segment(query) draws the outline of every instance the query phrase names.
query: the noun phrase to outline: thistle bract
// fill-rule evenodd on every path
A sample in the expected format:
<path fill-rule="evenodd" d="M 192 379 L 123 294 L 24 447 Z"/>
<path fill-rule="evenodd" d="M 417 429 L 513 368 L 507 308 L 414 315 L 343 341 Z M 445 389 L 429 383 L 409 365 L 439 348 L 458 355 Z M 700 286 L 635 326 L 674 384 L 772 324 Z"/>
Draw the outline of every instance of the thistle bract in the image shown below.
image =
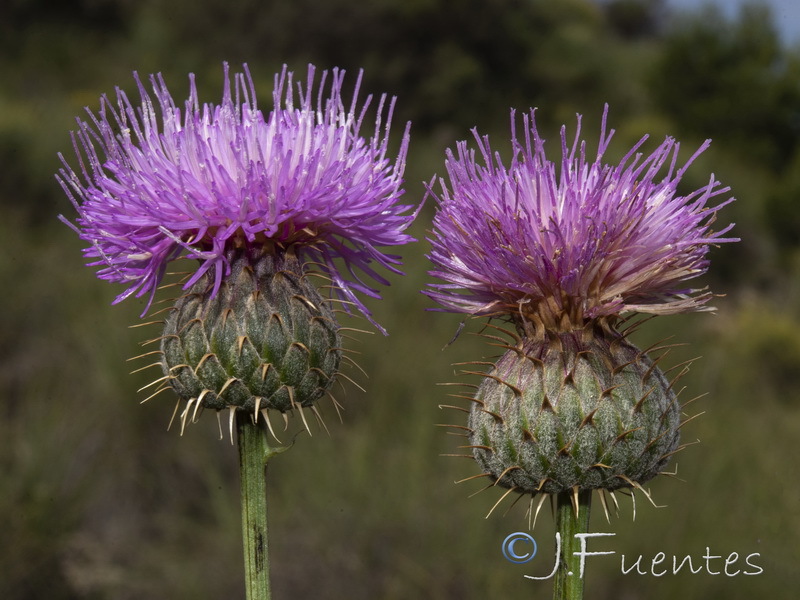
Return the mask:
<path fill-rule="evenodd" d="M 167 318 L 161 343 L 162 365 L 170 385 L 187 404 L 183 416 L 183 421 L 200 407 L 220 410 L 224 408 L 241 408 L 251 413 L 271 409 L 284 412 L 297 408 L 311 407 L 328 389 L 334 380 L 341 360 L 341 345 L 334 313 L 307 277 L 293 253 L 275 253 L 259 250 L 236 249 L 230 252 L 231 275 L 223 281 L 215 295 L 213 281 L 208 274 L 194 283 L 189 292 L 179 299 Z"/>
<path fill-rule="evenodd" d="M 582 330 L 561 333 L 543 340 L 523 340 L 499 359 L 478 388 L 469 417 L 470 438 L 475 458 L 482 469 L 502 486 L 533 494 L 556 494 L 573 489 L 615 489 L 645 482 L 659 473 L 678 446 L 679 405 L 668 381 L 650 359 L 616 332 L 590 326 Z"/>
<path fill-rule="evenodd" d="M 568 491 L 638 487 L 659 473 L 679 447 L 679 406 L 671 385 L 655 363 L 618 330 L 622 312 L 664 314 L 705 309 L 711 292 L 688 287 L 686 282 L 707 270 L 709 245 L 736 240 L 723 236 L 733 225 L 716 232 L 711 227 L 718 210 L 733 198 L 711 207 L 710 200 L 728 191 L 712 176 L 706 186 L 682 196 L 677 188 L 686 170 L 708 141 L 682 167 L 677 167 L 679 145 L 669 137 L 647 157 L 640 152 L 645 136 L 615 166 L 602 162 L 614 131 L 607 132 L 605 112 L 597 154 L 589 158 L 579 130 L 571 146 L 562 127 L 560 167 L 548 159 L 532 113 L 523 117 L 524 137 L 517 139 L 515 119 L 512 112 L 512 160 L 508 168 L 492 150 L 487 139 L 474 131 L 478 152 L 459 142 L 456 153 L 448 151 L 446 164 L 449 181 L 441 180 L 441 193 L 428 190 L 438 202 L 429 257 L 435 267 L 431 274 L 441 280 L 424 292 L 449 311 L 510 321 L 510 343 L 492 343 L 507 350 L 483 377 L 471 404 L 468 432 L 473 455 L 485 474 L 502 486 L 530 494 L 559 494 Z"/>

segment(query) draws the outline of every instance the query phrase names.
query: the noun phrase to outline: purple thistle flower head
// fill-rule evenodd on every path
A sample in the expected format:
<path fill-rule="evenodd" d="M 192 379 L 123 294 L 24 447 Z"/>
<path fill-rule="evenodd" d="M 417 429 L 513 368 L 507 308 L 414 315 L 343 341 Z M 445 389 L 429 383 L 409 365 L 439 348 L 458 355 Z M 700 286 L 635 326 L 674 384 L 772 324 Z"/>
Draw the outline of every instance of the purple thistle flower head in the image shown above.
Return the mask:
<path fill-rule="evenodd" d="M 424 292 L 447 310 L 475 315 L 510 315 L 515 321 L 560 330 L 582 327 L 587 320 L 612 317 L 627 311 L 666 314 L 703 309 L 711 294 L 706 290 L 687 289 L 685 281 L 706 272 L 709 245 L 738 240 L 723 237 L 733 224 L 715 232 L 710 228 L 719 209 L 734 198 L 711 207 L 708 201 L 728 191 L 712 175 L 707 186 L 682 196 L 677 187 L 690 163 L 710 144 L 707 140 L 682 167 L 676 167 L 679 144 L 669 137 L 647 157 L 639 151 L 648 136 L 643 137 L 616 166 L 601 162 L 614 132 L 606 130 L 606 105 L 597 155 L 587 158 L 585 142 L 580 140 L 580 114 L 574 142 L 570 145 L 562 127 L 560 168 L 546 157 L 544 143 L 537 130 L 534 111 L 523 117 L 524 137 L 519 141 L 512 110 L 512 161 L 507 169 L 490 148 L 488 137 L 482 137 L 473 129 L 479 153 L 460 141 L 456 154 L 448 150 L 446 164 L 450 184 L 441 179 L 441 194 L 428 189 L 438 202 L 429 257 L 435 268 L 429 273 L 443 281 Z"/>
<path fill-rule="evenodd" d="M 233 247 L 267 246 L 278 253 L 290 247 L 305 261 L 314 262 L 328 274 L 340 294 L 369 318 L 369 313 L 355 292 L 379 298 L 371 281 L 388 284 L 373 268 L 374 262 L 398 274 L 399 257 L 383 253 L 379 248 L 414 241 L 404 231 L 417 215 L 412 206 L 399 204 L 409 137 L 408 124 L 394 162 L 387 153 L 394 98 L 380 97 L 371 138 L 362 137 L 360 133 L 372 96 L 359 103 L 360 72 L 349 107 L 342 101 L 343 70 L 324 72 L 315 94 L 315 69 L 310 64 L 305 85 L 295 82 L 285 66 L 275 77 L 272 110 L 266 115 L 258 109 L 253 82 L 247 67 L 231 79 L 227 63 L 222 103 L 200 105 L 192 74 L 190 95 L 182 110 L 174 101 L 160 75 L 149 77 L 154 99 L 135 73 L 142 104 L 135 106 L 119 88 L 114 102 L 104 95 L 97 115 L 88 110 L 89 122 L 80 121 L 72 139 L 80 166 L 73 170 L 66 161 L 57 177 L 79 214 L 74 225 L 62 217 L 89 245 L 84 252 L 100 278 L 127 285 L 114 303 L 132 295 L 153 297 L 168 262 L 181 256 L 201 261 L 199 268 L 187 282 L 186 289 L 207 273 L 213 274 L 216 291 L 230 271 L 226 251 Z"/>

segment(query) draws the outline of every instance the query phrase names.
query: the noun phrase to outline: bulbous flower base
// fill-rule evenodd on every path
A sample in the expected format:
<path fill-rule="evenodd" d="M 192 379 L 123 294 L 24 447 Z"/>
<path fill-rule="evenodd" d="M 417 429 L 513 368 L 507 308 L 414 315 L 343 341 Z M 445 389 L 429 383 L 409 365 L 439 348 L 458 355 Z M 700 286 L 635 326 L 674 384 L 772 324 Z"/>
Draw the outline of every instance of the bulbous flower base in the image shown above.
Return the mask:
<path fill-rule="evenodd" d="M 333 312 L 314 286 L 306 278 L 302 265 L 292 252 L 275 253 L 241 248 L 229 252 L 231 273 L 221 284 L 216 295 L 212 294 L 214 283 L 211 274 L 199 279 L 176 303 L 166 320 L 161 346 L 163 370 L 178 396 L 196 406 L 218 410 L 234 407 L 253 412 L 269 409 L 285 412 L 297 407 L 309 407 L 328 390 L 338 372 L 342 354 L 338 325 Z"/>
<path fill-rule="evenodd" d="M 665 376 L 649 358 L 619 334 L 607 328 L 596 327 L 579 331 L 552 333 L 544 340 L 524 340 L 504 354 L 487 374 L 477 391 L 469 416 L 470 434 L 474 457 L 482 469 L 501 486 L 525 493 L 557 494 L 567 491 L 636 487 L 661 472 L 678 446 L 680 418 L 678 402 Z"/>

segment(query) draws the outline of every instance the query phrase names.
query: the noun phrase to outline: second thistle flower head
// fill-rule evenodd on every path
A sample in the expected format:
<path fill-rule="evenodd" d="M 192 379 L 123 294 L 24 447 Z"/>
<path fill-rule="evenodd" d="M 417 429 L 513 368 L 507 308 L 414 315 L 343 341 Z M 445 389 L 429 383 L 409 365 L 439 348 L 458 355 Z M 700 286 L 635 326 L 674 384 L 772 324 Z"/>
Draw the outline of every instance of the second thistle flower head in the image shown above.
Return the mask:
<path fill-rule="evenodd" d="M 689 288 L 685 282 L 707 271 L 709 245 L 735 240 L 723 236 L 732 226 L 714 232 L 711 227 L 718 210 L 733 199 L 711 206 L 709 201 L 728 191 L 712 176 L 706 186 L 684 195 L 677 188 L 686 170 L 708 141 L 683 166 L 678 166 L 679 145 L 669 137 L 648 156 L 639 152 L 647 137 L 641 139 L 616 166 L 602 162 L 614 130 L 607 132 L 605 111 L 597 153 L 590 155 L 580 136 L 580 123 L 573 143 L 562 128 L 560 163 L 548 159 L 532 113 L 523 117 L 523 136 L 518 138 L 512 112 L 512 158 L 509 168 L 492 151 L 488 139 L 475 133 L 477 152 L 462 142 L 446 159 L 449 181 L 441 180 L 441 193 L 430 192 L 438 201 L 429 257 L 435 267 L 431 274 L 442 280 L 424 292 L 450 311 L 509 319 L 514 325 L 507 351 L 486 374 L 471 404 L 469 428 L 474 457 L 485 473 L 505 488 L 535 495 L 590 489 L 636 488 L 660 472 L 678 447 L 679 406 L 671 384 L 653 361 L 617 330 L 621 312 L 666 314 L 703 309 L 711 293 Z"/>
<path fill-rule="evenodd" d="M 344 71 L 324 72 L 315 90 L 315 68 L 310 65 L 305 83 L 296 82 L 285 66 L 275 78 L 271 112 L 263 113 L 257 104 L 254 84 L 248 69 L 231 77 L 226 63 L 222 102 L 200 105 L 193 75 L 188 99 L 182 107 L 175 103 L 161 75 L 149 77 L 152 95 L 139 77 L 135 76 L 141 100 L 137 106 L 119 89 L 115 101 L 103 96 L 99 112 L 80 122 L 74 141 L 79 168 L 71 168 L 65 160 L 58 179 L 79 213 L 73 228 L 88 245 L 84 252 L 102 279 L 127 285 L 116 303 L 132 295 L 149 297 L 148 307 L 170 261 L 180 257 L 200 261 L 184 285 L 185 293 L 168 313 L 161 345 L 164 380 L 188 403 L 183 417 L 201 407 L 287 410 L 309 405 L 328 389 L 336 374 L 341 356 L 338 326 L 328 302 L 306 278 L 311 269 L 328 278 L 333 295 L 372 320 L 358 294 L 379 297 L 373 282 L 388 283 L 374 269 L 375 264 L 398 273 L 399 257 L 384 253 L 381 248 L 413 241 L 404 231 L 415 218 L 413 207 L 399 203 L 409 137 L 407 126 L 394 161 L 389 155 L 389 133 L 394 101 L 382 96 L 377 103 L 377 116 L 366 137 L 361 134 L 372 97 L 359 102 L 360 73 L 350 102 L 342 99 Z"/>
<path fill-rule="evenodd" d="M 648 136 L 643 137 L 616 166 L 602 161 L 614 131 L 607 132 L 605 110 L 597 153 L 589 155 L 580 135 L 580 116 L 575 141 L 570 143 L 562 127 L 560 164 L 548 159 L 532 113 L 523 117 L 523 139 L 512 136 L 513 159 L 508 169 L 492 152 L 488 138 L 475 134 L 479 153 L 459 142 L 456 155 L 448 151 L 446 166 L 451 186 L 442 181 L 430 258 L 434 265 L 433 275 L 444 281 L 426 293 L 448 310 L 476 315 L 511 315 L 520 325 L 533 324 L 551 329 L 581 328 L 586 321 L 631 311 L 663 314 L 702 309 L 711 293 L 687 288 L 685 282 L 706 272 L 708 245 L 734 240 L 723 237 L 732 225 L 716 232 L 711 229 L 717 211 L 733 199 L 712 207 L 708 201 L 727 191 L 712 176 L 707 186 L 683 196 L 676 189 L 690 163 L 709 145 L 708 140 L 682 167 L 677 166 L 679 144 L 669 137 L 648 156 L 638 153 Z"/>

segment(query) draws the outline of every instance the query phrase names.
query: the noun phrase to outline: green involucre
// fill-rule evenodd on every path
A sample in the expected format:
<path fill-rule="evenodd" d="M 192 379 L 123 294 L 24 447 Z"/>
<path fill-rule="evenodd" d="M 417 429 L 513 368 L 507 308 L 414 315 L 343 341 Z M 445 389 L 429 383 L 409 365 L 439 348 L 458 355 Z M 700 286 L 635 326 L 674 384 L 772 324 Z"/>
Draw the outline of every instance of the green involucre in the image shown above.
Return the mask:
<path fill-rule="evenodd" d="M 335 316 L 328 304 L 304 275 L 303 266 L 292 252 L 278 253 L 236 249 L 229 252 L 231 274 L 223 280 L 216 295 L 212 299 L 213 277 L 206 274 L 178 300 L 167 318 L 161 346 L 163 369 L 176 393 L 184 400 L 198 402 L 204 407 L 219 410 L 228 407 L 239 407 L 248 411 L 271 409 L 284 412 L 299 406 L 308 408 L 328 390 L 337 374 L 341 359 L 341 341 Z"/>
<path fill-rule="evenodd" d="M 544 340 L 526 340 L 504 354 L 485 377 L 476 394 L 469 417 L 474 457 L 481 468 L 502 486 L 524 493 L 556 494 L 576 488 L 582 490 L 602 488 L 612 490 L 645 482 L 663 470 L 679 442 L 680 407 L 667 379 L 646 355 L 616 332 L 597 329 L 591 332 L 584 330 L 552 334 Z"/>

